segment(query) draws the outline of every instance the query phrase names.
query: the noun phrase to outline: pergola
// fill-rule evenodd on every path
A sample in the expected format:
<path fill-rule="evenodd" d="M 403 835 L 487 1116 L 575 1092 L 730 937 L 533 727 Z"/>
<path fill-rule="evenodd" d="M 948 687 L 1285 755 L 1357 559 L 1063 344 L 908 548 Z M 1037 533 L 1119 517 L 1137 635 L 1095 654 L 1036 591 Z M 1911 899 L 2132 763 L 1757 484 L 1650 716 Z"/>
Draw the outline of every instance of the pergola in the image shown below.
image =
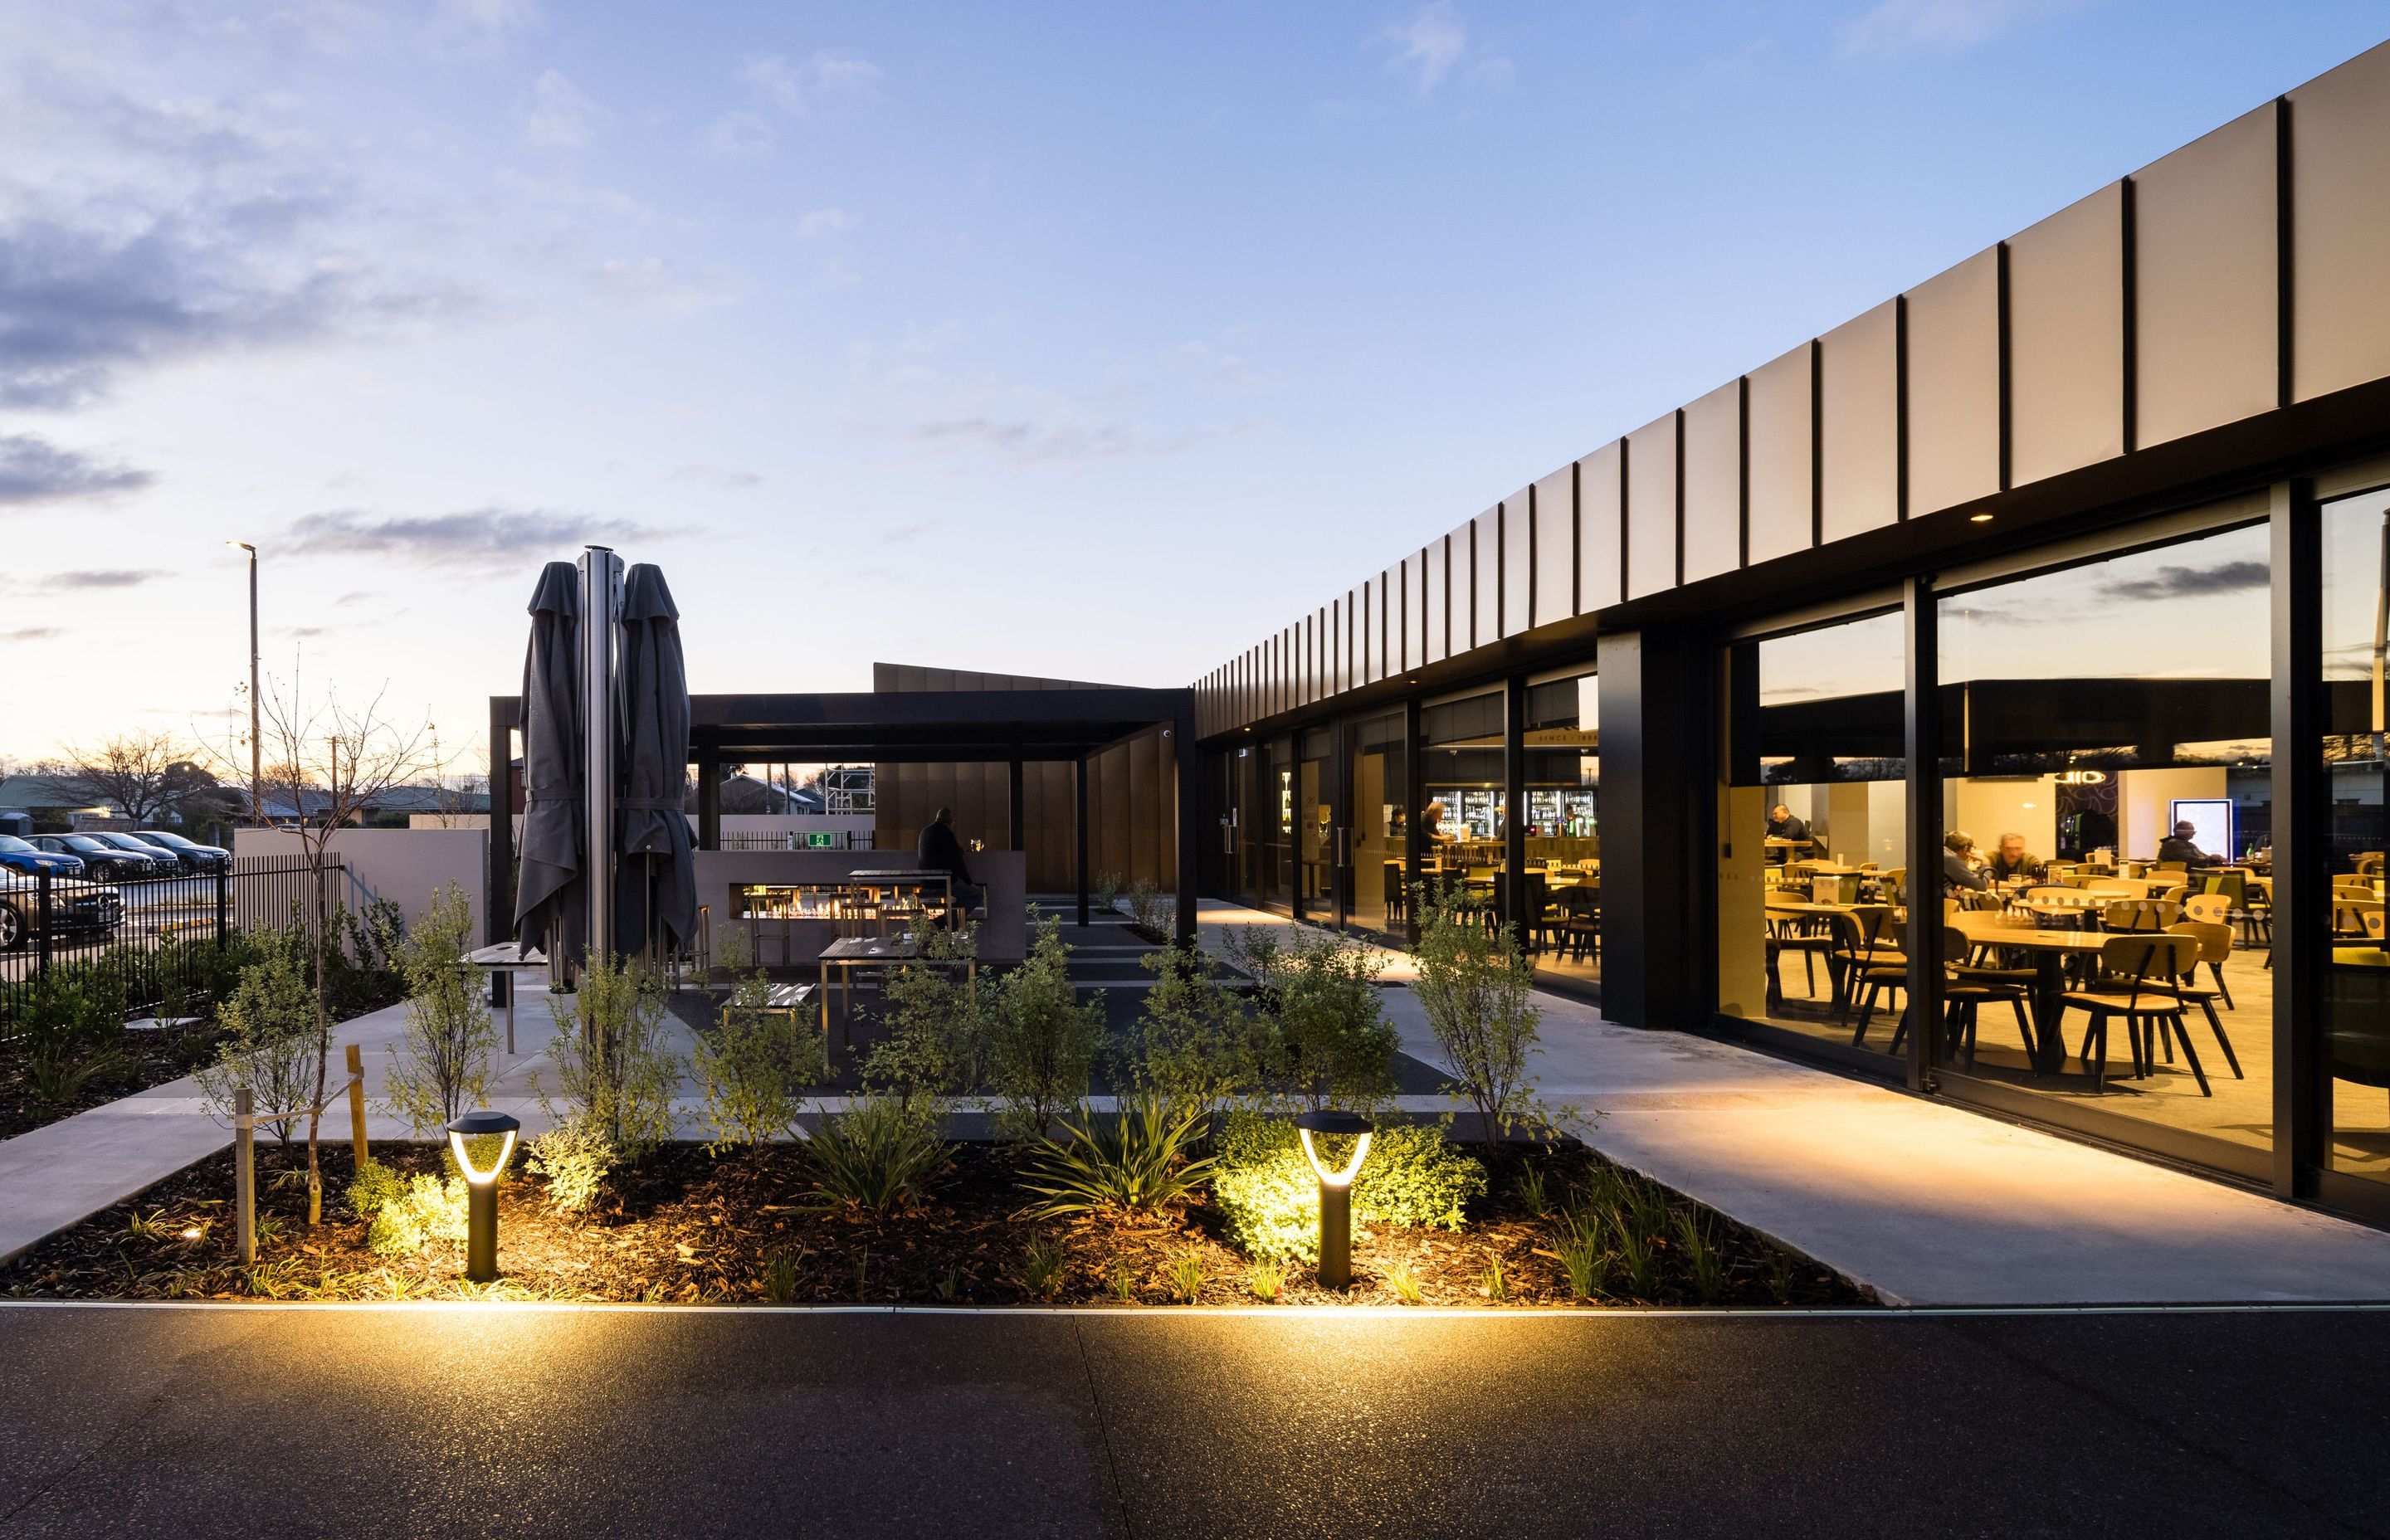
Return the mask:
<path fill-rule="evenodd" d="M 1194 939 L 1201 845 L 1194 815 L 1199 771 L 1192 689 L 1066 687 L 1018 690 L 691 695 L 690 763 L 698 768 L 698 849 L 720 848 L 720 767 L 757 762 L 834 763 L 1004 763 L 1009 765 L 1009 835 L 1012 850 L 1023 848 L 1023 766 L 1032 761 L 1074 764 L 1078 921 L 1087 923 L 1089 904 L 1089 760 L 1104 751 L 1159 727 L 1171 738 L 1177 775 L 1176 933 L 1182 943 Z M 487 940 L 507 940 L 513 908 L 513 829 L 506 812 L 515 805 L 513 733 L 522 725 L 520 696 L 490 699 L 491 825 Z"/>

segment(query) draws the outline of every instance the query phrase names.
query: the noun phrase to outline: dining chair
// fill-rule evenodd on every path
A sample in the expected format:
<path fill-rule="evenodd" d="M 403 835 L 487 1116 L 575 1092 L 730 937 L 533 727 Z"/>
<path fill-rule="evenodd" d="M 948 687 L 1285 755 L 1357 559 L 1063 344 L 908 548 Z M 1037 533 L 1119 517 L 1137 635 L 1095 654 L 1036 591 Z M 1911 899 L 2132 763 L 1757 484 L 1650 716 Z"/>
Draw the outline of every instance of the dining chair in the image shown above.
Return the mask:
<path fill-rule="evenodd" d="M 2100 950 L 2100 973 L 2089 984 L 2062 994 L 2058 1026 L 2062 1035 L 2065 1010 L 2083 1009 L 2089 1015 L 2079 1055 L 2093 1077 L 2095 1090 L 2104 1092 L 2108 1020 L 2119 1015 L 2126 1020 L 2134 1079 L 2147 1078 L 2153 1069 L 2153 1046 L 2148 1034 L 2164 1033 L 2181 1046 L 2186 1060 L 2204 1096 L 2214 1096 L 2184 1024 L 2185 1005 L 2175 982 L 2197 956 L 2201 946 L 2195 937 L 2139 933 L 2108 936 Z"/>
<path fill-rule="evenodd" d="M 2005 969 L 1973 967 L 1968 961 L 1972 946 L 1966 935 L 1955 927 L 1945 926 L 1942 932 L 1946 1024 L 1954 1029 L 1964 1068 L 1972 1072 L 1975 1058 L 1979 1011 L 1984 1003 L 2011 1005 L 2028 1059 L 2036 1055 L 2037 1042 L 2024 1007 L 2035 977 L 2033 969 Z M 1892 1051 L 1896 1053 L 1902 1045 L 1908 1017 L 1904 1011 L 1901 1027 L 1896 1029 Z"/>
<path fill-rule="evenodd" d="M 2191 938 L 2198 943 L 2199 950 L 2185 976 L 2187 981 L 2177 983 L 2176 993 L 2187 1002 L 2200 1006 L 2235 1078 L 2245 1078 L 2214 1003 L 2220 996 L 2227 1009 L 2234 1008 L 2221 966 L 2229 959 L 2233 946 L 2233 931 L 2227 924 L 2185 919 L 2171 928 L 2171 933 Z M 2217 986 L 2213 991 L 2196 983 L 2195 967 L 2203 961 L 2207 963 Z"/>
<path fill-rule="evenodd" d="M 1562 891 L 1558 895 L 1559 919 L 1556 949 L 1562 959 L 1585 961 L 1599 956 L 1600 894 L 1599 882 L 1587 882 Z"/>
<path fill-rule="evenodd" d="M 1889 905 L 1867 905 L 1838 911 L 1832 915 L 1836 943 L 1831 958 L 1839 965 L 1838 997 L 1841 1020 L 1847 1019 L 1850 1005 L 1855 998 L 1859 1002 L 1859 1016 L 1852 1042 L 1855 1047 L 1862 1045 L 1876 1005 L 1888 991 L 1906 992 L 1907 959 L 1897 947 L 1882 940 L 1891 911 Z"/>

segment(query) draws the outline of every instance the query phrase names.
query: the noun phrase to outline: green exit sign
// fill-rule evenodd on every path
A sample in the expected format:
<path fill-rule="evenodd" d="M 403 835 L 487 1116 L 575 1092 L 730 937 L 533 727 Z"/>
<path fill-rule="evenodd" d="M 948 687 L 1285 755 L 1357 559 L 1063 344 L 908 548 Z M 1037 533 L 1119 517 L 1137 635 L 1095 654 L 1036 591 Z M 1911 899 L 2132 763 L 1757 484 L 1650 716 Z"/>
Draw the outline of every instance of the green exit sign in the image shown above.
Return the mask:
<path fill-rule="evenodd" d="M 832 844 L 832 835 L 828 832 L 807 832 L 806 837 L 807 848 L 829 848 Z"/>

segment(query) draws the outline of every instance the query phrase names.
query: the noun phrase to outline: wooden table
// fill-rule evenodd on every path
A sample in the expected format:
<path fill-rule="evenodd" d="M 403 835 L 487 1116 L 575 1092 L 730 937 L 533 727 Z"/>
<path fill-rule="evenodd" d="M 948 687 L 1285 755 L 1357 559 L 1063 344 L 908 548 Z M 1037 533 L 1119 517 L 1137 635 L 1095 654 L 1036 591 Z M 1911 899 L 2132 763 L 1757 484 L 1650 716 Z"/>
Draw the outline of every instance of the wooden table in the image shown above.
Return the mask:
<path fill-rule="evenodd" d="M 842 938 L 824 949 L 818 957 L 821 1017 L 826 1041 L 830 1024 L 829 1001 L 830 969 L 838 967 L 842 1012 L 850 1024 L 845 1039 L 851 1047 L 851 978 L 853 969 L 861 967 L 881 967 L 921 960 L 919 947 L 909 936 L 891 939 L 866 937 Z M 976 959 L 967 963 L 968 980 L 975 986 Z"/>
<path fill-rule="evenodd" d="M 1960 911 L 1945 922 L 1961 933 L 1970 943 L 2031 952 L 2037 974 L 2031 998 L 2037 1034 L 2032 1054 L 2037 1073 L 2054 1075 L 2061 1072 L 2067 1054 L 2060 1026 L 2064 989 L 2063 965 L 2069 955 L 2096 955 L 2112 937 L 2100 931 L 2027 928 L 2000 923 L 1997 916 L 1982 911 Z"/>

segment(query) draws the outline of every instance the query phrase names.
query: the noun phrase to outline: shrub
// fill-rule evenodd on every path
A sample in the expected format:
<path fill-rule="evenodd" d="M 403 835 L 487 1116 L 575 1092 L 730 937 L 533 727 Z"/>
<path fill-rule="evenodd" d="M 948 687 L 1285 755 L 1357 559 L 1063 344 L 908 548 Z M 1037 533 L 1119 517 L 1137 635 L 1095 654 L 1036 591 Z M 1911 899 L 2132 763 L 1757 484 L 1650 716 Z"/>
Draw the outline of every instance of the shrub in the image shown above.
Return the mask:
<path fill-rule="evenodd" d="M 94 961 L 58 965 L 34 976 L 27 990 L 16 1036 L 37 1099 L 60 1102 L 78 1095 L 89 1082 L 110 1073 L 122 1062 L 118 1044 L 125 1015 L 126 970 L 107 955 Z"/>
<path fill-rule="evenodd" d="M 243 969 L 238 982 L 218 1013 L 229 1034 L 216 1063 L 196 1072 L 206 1109 L 219 1123 L 230 1123 L 237 1090 L 250 1089 L 257 1115 L 289 1112 L 312 1105 L 319 1071 L 315 994 L 307 980 L 307 938 L 301 930 L 291 930 L 254 932 L 257 959 Z M 296 1118 L 269 1124 L 281 1143 L 289 1145 L 296 1136 Z"/>
<path fill-rule="evenodd" d="M 1114 1079 L 1143 1095 L 1202 1115 L 1207 1122 L 1236 1099 L 1259 1090 L 1267 1031 L 1239 995 L 1211 977 L 1209 957 L 1198 948 L 1173 946 L 1145 956 L 1141 963 L 1156 976 L 1137 1021 L 1114 1049 Z"/>
<path fill-rule="evenodd" d="M 1129 888 L 1127 896 L 1132 925 L 1150 938 L 1159 941 L 1168 936 L 1175 928 L 1176 910 L 1175 898 L 1164 895 L 1153 882 L 1140 879 Z"/>
<path fill-rule="evenodd" d="M 976 1088 L 983 1076 L 992 1012 L 988 997 L 966 978 L 978 951 L 976 927 L 956 931 L 932 928 L 919 936 L 921 963 L 899 968 L 883 982 L 881 1015 L 890 1035 L 867 1055 L 861 1071 L 866 1083 L 894 1095 L 906 1104 L 963 1095 Z"/>
<path fill-rule="evenodd" d="M 1424 1288 L 1415 1269 L 1408 1263 L 1398 1261 L 1388 1265 L 1383 1275 L 1384 1280 L 1402 1304 L 1414 1306 L 1422 1303 L 1424 1299 Z"/>
<path fill-rule="evenodd" d="M 1599 1213 L 1589 1209 L 1562 1216 L 1555 1239 L 1555 1251 L 1573 1297 L 1589 1300 L 1597 1291 L 1608 1259 L 1602 1239 L 1602 1228 Z"/>
<path fill-rule="evenodd" d="M 1027 960 L 1005 978 L 998 991 L 988 1044 L 987 1074 L 997 1099 L 996 1123 L 1009 1137 L 1025 1142 L 1045 1136 L 1060 1112 L 1084 1097 L 1103 1037 L 1103 997 L 1099 991 L 1081 1004 L 1068 972 L 1069 947 L 1060 939 L 1059 922 L 1049 918 L 1039 925 Z"/>
<path fill-rule="evenodd" d="M 403 1196 L 404 1185 L 397 1174 L 386 1165 L 369 1158 L 359 1166 L 347 1189 L 346 1202 L 356 1218 L 369 1221 L 379 1210 Z"/>
<path fill-rule="evenodd" d="M 1090 896 L 1094 905 L 1108 914 L 1116 913 L 1118 903 L 1124 888 L 1124 879 L 1118 872 L 1105 871 L 1097 875 L 1090 887 Z"/>
<path fill-rule="evenodd" d="M 910 1109 L 893 1097 L 874 1096 L 858 1098 L 844 1111 L 827 1114 L 806 1145 L 815 1189 L 833 1206 L 851 1206 L 880 1214 L 917 1201 L 947 1158 L 947 1149 L 934 1127 L 934 1112 Z"/>
<path fill-rule="evenodd" d="M 634 1164 L 674 1135 L 677 1122 L 674 1100 L 680 1065 L 663 1039 L 664 1007 L 660 982 L 639 963 L 596 955 L 585 964 L 577 995 L 554 997 L 557 1029 L 548 1052 L 569 1110 L 558 1122 L 580 1116 L 595 1123 L 618 1161 Z M 541 1087 L 541 1105 L 555 1116 Z"/>
<path fill-rule="evenodd" d="M 1539 1013 L 1532 999 L 1533 973 L 1510 927 L 1488 930 L 1460 906 L 1455 889 L 1447 889 L 1420 895 L 1420 933 L 1416 954 L 1418 975 L 1411 988 L 1458 1078 L 1446 1092 L 1464 1095 L 1479 1111 L 1481 1136 L 1490 1147 L 1522 1123 L 1548 1128 L 1553 1120 L 1536 1100 L 1536 1081 L 1526 1069 L 1537 1041 Z"/>
<path fill-rule="evenodd" d="M 1200 1299 L 1207 1276 L 1204 1261 L 1200 1252 L 1190 1250 L 1179 1253 L 1172 1259 L 1168 1270 L 1173 1295 L 1183 1303 L 1192 1304 Z"/>
<path fill-rule="evenodd" d="M 694 1069 L 715 1136 L 706 1147 L 713 1154 L 731 1146 L 757 1146 L 787 1131 L 796 1119 L 800 1089 L 821 1079 L 825 1065 L 822 1040 L 795 1012 L 768 1010 L 770 984 L 766 974 L 759 969 L 738 981 L 731 1001 L 715 1030 L 699 1034 L 694 1050 Z"/>
<path fill-rule="evenodd" d="M 1211 1168 L 1210 1158 L 1188 1160 L 1185 1149 L 1198 1132 L 1201 1114 L 1150 1098 L 1125 1098 L 1119 1111 L 1106 1116 L 1083 1111 L 1077 1123 L 1066 1122 L 1064 1140 L 1039 1139 L 1022 1184 L 1040 1199 L 1025 1212 L 1034 1218 L 1104 1213 L 1148 1216 L 1182 1203 Z"/>
<path fill-rule="evenodd" d="M 478 995 L 479 969 L 464 957 L 470 945 L 471 911 L 463 889 L 453 883 L 441 886 L 412 931 L 394 938 L 391 954 L 408 992 L 407 1022 L 402 1038 L 389 1046 L 390 1066 L 384 1081 L 386 1104 L 418 1134 L 436 1133 L 465 1110 L 486 1102 L 488 1061 L 497 1039 L 490 1012 Z"/>
<path fill-rule="evenodd" d="M 1291 1123 L 1249 1110 L 1231 1113 L 1219 1135 L 1212 1187 L 1233 1244 L 1251 1255 L 1316 1261 L 1317 1238 L 1317 1182 Z M 1467 1204 L 1487 1192 L 1486 1172 L 1481 1162 L 1452 1147 L 1434 1124 L 1396 1124 L 1379 1128 L 1353 1190 L 1352 1210 L 1356 1225 L 1461 1228 Z"/>
<path fill-rule="evenodd" d="M 1026 1290 L 1041 1297 L 1049 1297 L 1058 1290 L 1065 1270 L 1065 1258 L 1059 1245 L 1049 1238 L 1042 1235 L 1032 1238 L 1025 1249 L 1020 1279 Z"/>
<path fill-rule="evenodd" d="M 1254 1261 L 1248 1270 L 1248 1286 L 1253 1296 L 1264 1303 L 1276 1303 L 1283 1289 L 1287 1270 L 1282 1263 L 1269 1259 Z"/>
<path fill-rule="evenodd" d="M 376 1254 L 393 1257 L 417 1255 L 435 1241 L 461 1242 L 467 1238 L 469 1188 L 460 1175 L 437 1176 L 426 1174 L 402 1176 L 379 1161 L 367 1160 L 359 1169 L 346 1191 L 351 1211 L 368 1223 L 367 1245 Z"/>
<path fill-rule="evenodd" d="M 568 1117 L 526 1142 L 526 1168 L 546 1179 L 550 1200 L 566 1212 L 582 1213 L 591 1208 L 618 1159 L 607 1132 L 589 1117 Z"/>
<path fill-rule="evenodd" d="M 1383 956 L 1372 948 L 1339 933 L 1300 934 L 1280 952 L 1260 995 L 1272 1030 L 1267 1071 L 1314 1110 L 1331 1104 L 1366 1107 L 1384 1101 L 1394 1091 L 1392 1065 L 1399 1036 L 1384 1017 L 1376 980 L 1384 968 Z"/>

